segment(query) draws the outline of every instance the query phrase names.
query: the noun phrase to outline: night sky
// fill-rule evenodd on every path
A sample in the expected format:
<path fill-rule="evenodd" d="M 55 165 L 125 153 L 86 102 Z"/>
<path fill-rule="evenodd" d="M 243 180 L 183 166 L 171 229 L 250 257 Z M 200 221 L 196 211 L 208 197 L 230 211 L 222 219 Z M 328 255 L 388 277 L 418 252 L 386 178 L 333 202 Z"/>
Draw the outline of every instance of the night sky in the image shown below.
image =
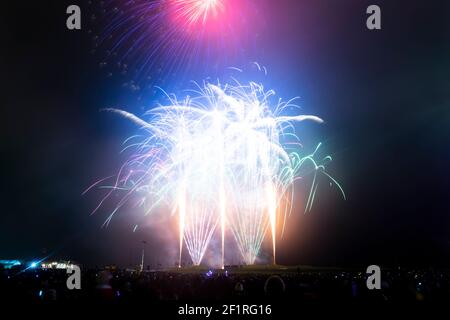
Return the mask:
<path fill-rule="evenodd" d="M 255 2 L 260 20 L 257 43 L 235 62 L 238 66 L 257 61 L 269 68 L 270 85 L 284 98 L 300 96 L 299 104 L 308 112 L 326 119 L 323 125 L 306 125 L 301 134 L 311 146 L 322 140 L 324 150 L 335 158 L 329 170 L 342 184 L 349 199 L 343 201 L 335 190 L 324 188 L 313 211 L 304 216 L 299 206 L 289 220 L 288 230 L 280 243 L 278 260 L 279 264 L 300 264 L 348 266 L 374 264 L 383 265 L 448 266 L 450 261 L 450 5 L 447 1 L 263 0 Z M 119 215 L 107 229 L 100 227 L 109 213 L 105 210 L 89 215 L 100 198 L 99 194 L 80 195 L 93 181 L 115 172 L 123 159 L 119 155 L 122 141 L 137 129 L 118 117 L 98 110 L 108 107 L 119 107 L 140 114 L 151 105 L 152 92 L 134 92 L 123 84 L 130 81 L 129 75 L 121 75 L 110 68 L 102 68 L 102 53 L 94 50 L 92 38 L 96 33 L 95 6 L 85 1 L 10 1 L 2 5 L 0 23 L 1 49 L 0 64 L 2 124 L 0 128 L 1 154 L 0 259 L 37 259 L 48 256 L 58 259 L 73 259 L 87 265 L 117 264 L 122 265 L 137 264 L 141 240 L 147 240 L 148 264 L 173 264 L 167 258 L 169 248 L 154 224 L 133 233 L 132 224 L 126 213 Z M 370 31 L 365 27 L 366 9 L 369 4 L 379 4 L 382 10 L 382 30 Z M 66 7 L 71 4 L 81 5 L 83 18 L 81 31 L 66 30 Z M 194 74 L 191 78 L 202 81 L 203 74 Z"/>

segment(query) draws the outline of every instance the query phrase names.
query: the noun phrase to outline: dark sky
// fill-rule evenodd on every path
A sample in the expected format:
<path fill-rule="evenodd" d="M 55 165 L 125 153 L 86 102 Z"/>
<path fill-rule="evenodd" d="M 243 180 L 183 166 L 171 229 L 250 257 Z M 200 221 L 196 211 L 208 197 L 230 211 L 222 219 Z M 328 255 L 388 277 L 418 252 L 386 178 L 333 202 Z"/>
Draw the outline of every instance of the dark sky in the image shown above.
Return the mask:
<path fill-rule="evenodd" d="M 444 1 L 272 0 L 263 0 L 255 4 L 261 11 L 265 26 L 249 61 L 257 60 L 268 67 L 273 84 L 284 97 L 300 95 L 302 107 L 326 120 L 323 126 L 307 128 L 307 139 L 323 141 L 325 150 L 335 156 L 330 171 L 342 184 L 349 198 L 345 202 L 335 193 L 326 189 L 312 212 L 304 216 L 299 207 L 289 221 L 289 227 L 280 245 L 278 262 L 287 264 L 350 265 L 381 264 L 392 265 L 449 266 L 450 259 L 450 5 Z M 120 143 L 135 130 L 132 125 L 99 110 L 106 107 L 123 106 L 134 112 L 140 111 L 145 103 L 123 86 L 127 76 L 106 76 L 111 71 L 100 68 L 101 55 L 93 50 L 92 38 L 96 31 L 90 20 L 93 8 L 87 1 L 10 1 L 2 5 L 0 21 L 1 50 L 0 63 L 2 125 L 1 129 L 0 258 L 20 258 L 31 259 L 52 255 L 56 258 L 72 258 L 86 264 L 137 263 L 140 239 L 148 240 L 149 263 L 166 263 L 167 248 L 153 225 L 134 234 L 126 215 L 119 216 L 107 229 L 100 229 L 107 212 L 89 215 L 99 199 L 98 195 L 81 196 L 82 191 L 99 177 L 110 175 L 120 163 Z M 365 27 L 365 10 L 369 4 L 379 4 L 382 9 L 382 31 L 368 31 Z M 65 28 L 66 6 L 79 3 L 83 16 L 82 31 L 69 31 Z"/>

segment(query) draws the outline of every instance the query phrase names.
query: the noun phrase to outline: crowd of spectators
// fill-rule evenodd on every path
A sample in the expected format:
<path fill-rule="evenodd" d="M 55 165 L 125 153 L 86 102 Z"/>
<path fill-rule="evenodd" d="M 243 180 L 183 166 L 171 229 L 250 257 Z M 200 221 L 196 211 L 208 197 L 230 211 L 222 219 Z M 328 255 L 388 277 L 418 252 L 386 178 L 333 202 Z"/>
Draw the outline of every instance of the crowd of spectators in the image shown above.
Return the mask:
<path fill-rule="evenodd" d="M 235 302 L 256 301 L 271 301 L 279 299 L 290 299 L 301 302 L 315 301 L 390 302 L 450 301 L 450 273 L 444 270 L 426 270 L 396 269 L 382 270 L 381 290 L 369 290 L 366 285 L 366 274 L 360 271 L 333 269 L 304 270 L 300 269 L 265 271 L 242 271 L 237 268 L 228 268 L 224 270 L 211 270 L 207 272 L 195 271 L 149 271 L 141 272 L 122 270 L 111 270 L 93 269 L 81 271 L 81 290 L 68 290 L 66 283 L 69 274 L 64 270 L 44 270 L 40 269 L 18 270 L 0 270 L 0 297 L 2 301 L 13 300 L 42 304 L 63 301 L 85 301 L 122 302 L 139 300 L 154 301 L 231 301 Z"/>

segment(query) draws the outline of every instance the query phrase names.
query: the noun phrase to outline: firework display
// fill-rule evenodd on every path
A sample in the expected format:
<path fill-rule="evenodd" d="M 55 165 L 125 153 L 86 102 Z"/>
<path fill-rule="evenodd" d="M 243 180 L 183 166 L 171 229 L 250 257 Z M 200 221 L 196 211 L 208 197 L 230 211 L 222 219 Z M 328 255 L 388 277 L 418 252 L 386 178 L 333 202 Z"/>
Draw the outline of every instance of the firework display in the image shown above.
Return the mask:
<path fill-rule="evenodd" d="M 402 312 L 450 302 L 450 207 L 447 199 L 450 188 L 450 126 L 448 76 L 450 49 L 450 1 L 394 1 L 278 0 L 100 0 L 44 1 L 7 1 L 1 11 L 2 50 L 0 56 L 2 80 L 2 206 L 0 214 L 0 305 L 17 310 L 45 310 L 66 313 L 84 309 L 101 312 L 101 319 L 118 316 L 122 307 L 127 318 L 144 315 L 174 319 L 212 319 L 221 318 L 288 319 L 327 312 L 360 315 L 358 309 L 385 314 L 398 304 Z"/>
<path fill-rule="evenodd" d="M 243 86 L 239 83 L 223 85 L 206 83 L 195 91 L 193 95 L 181 100 L 168 96 L 170 105 L 153 108 L 146 115 L 148 122 L 123 110 L 107 109 L 134 122 L 144 131 L 144 135 L 134 136 L 127 140 L 128 148 L 135 151 L 115 177 L 110 190 L 101 203 L 119 193 L 123 194 L 106 224 L 120 208 L 130 201 L 138 202 L 145 210 L 145 214 L 151 214 L 155 208 L 164 207 L 178 218 L 180 263 L 184 243 L 195 266 L 200 264 L 216 229 L 220 229 L 222 249 L 221 265 L 224 266 L 225 230 L 231 230 L 245 264 L 253 264 L 258 255 L 263 241 L 269 230 L 275 263 L 277 230 L 279 224 L 283 226 L 292 209 L 295 180 L 305 172 L 314 172 L 306 209 L 310 210 L 315 198 L 318 183 L 317 174 L 323 174 L 344 193 L 338 183 L 325 170 L 324 164 L 332 159 L 326 156 L 321 162 L 316 159 L 316 151 L 303 157 L 300 153 L 301 147 L 299 138 L 295 133 L 295 123 L 308 120 L 320 123 L 322 119 L 311 115 L 285 115 L 286 109 L 295 107 L 294 101 L 278 102 L 274 107 L 271 103 L 274 94 L 272 90 L 265 91 L 261 84 L 252 82 Z M 103 180 L 96 184 L 105 184 Z"/>
<path fill-rule="evenodd" d="M 296 132 L 297 122 L 310 121 L 321 123 L 322 119 L 315 116 L 290 114 L 291 109 L 298 111 L 293 100 L 274 102 L 274 90 L 264 90 L 263 84 L 255 82 L 243 84 L 234 79 L 230 84 L 213 83 L 208 79 L 188 96 L 180 99 L 166 93 L 168 104 L 150 109 L 142 118 L 123 110 L 107 109 L 137 124 L 144 133 L 127 138 L 125 150 L 132 154 L 116 174 L 93 184 L 109 190 L 94 211 L 108 203 L 114 203 L 114 208 L 104 223 L 108 225 L 116 213 L 130 204 L 148 216 L 160 211 L 169 212 L 176 218 L 179 249 L 178 265 L 182 264 L 183 248 L 187 250 L 194 266 L 201 263 L 213 239 L 220 238 L 220 266 L 225 266 L 225 254 L 228 241 L 234 241 L 244 264 L 255 264 L 265 238 L 270 239 L 273 262 L 276 264 L 277 233 L 283 234 L 286 221 L 292 210 L 295 198 L 294 189 L 297 180 L 308 175 L 311 179 L 301 179 L 310 190 L 306 197 L 305 212 L 312 209 L 321 175 L 345 195 L 337 181 L 325 171 L 325 165 L 332 157 L 318 158 L 319 143 L 312 153 L 305 153 Z M 251 1 L 223 0 L 136 0 L 132 1 L 113 1 L 108 4 L 102 4 L 103 16 L 107 21 L 100 36 L 95 40 L 98 48 L 106 47 L 109 58 L 115 58 L 123 73 L 127 73 L 131 66 L 135 67 L 137 77 L 156 78 L 163 84 L 166 77 L 174 74 L 181 83 L 184 74 L 191 66 L 196 73 L 200 67 L 219 68 L 235 51 L 246 52 L 242 44 L 251 23 L 253 32 L 257 30 L 255 21 L 250 13 Z M 258 69 L 267 75 L 266 68 L 254 63 Z"/>

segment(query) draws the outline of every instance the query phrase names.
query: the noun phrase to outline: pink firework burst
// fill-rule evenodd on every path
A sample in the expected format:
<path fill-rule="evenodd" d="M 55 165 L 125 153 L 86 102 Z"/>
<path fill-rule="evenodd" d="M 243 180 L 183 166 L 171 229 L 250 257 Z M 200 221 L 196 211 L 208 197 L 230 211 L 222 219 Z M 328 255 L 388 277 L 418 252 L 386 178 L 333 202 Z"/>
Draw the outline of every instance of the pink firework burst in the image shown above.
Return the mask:
<path fill-rule="evenodd" d="M 160 85 L 176 76 L 178 83 L 190 79 L 195 72 L 205 77 L 206 66 L 210 66 L 207 76 L 211 75 L 211 66 L 217 70 L 234 65 L 242 65 L 241 59 L 243 55 L 253 51 L 255 47 L 256 35 L 262 27 L 264 19 L 260 18 L 253 1 L 247 0 L 110 0 L 109 2 L 101 1 L 95 6 L 100 18 L 93 20 L 93 29 L 99 28 L 99 34 L 94 35 L 94 47 L 102 56 L 101 66 L 116 66 L 121 75 L 125 75 L 138 83 L 140 88 L 149 88 L 156 84 Z"/>
<path fill-rule="evenodd" d="M 208 20 L 217 18 L 220 14 L 224 12 L 225 8 L 223 0 L 173 0 L 173 3 L 176 15 L 180 18 L 183 19 L 186 24 L 190 26 L 194 25 L 199 24 L 205 25 Z"/>

